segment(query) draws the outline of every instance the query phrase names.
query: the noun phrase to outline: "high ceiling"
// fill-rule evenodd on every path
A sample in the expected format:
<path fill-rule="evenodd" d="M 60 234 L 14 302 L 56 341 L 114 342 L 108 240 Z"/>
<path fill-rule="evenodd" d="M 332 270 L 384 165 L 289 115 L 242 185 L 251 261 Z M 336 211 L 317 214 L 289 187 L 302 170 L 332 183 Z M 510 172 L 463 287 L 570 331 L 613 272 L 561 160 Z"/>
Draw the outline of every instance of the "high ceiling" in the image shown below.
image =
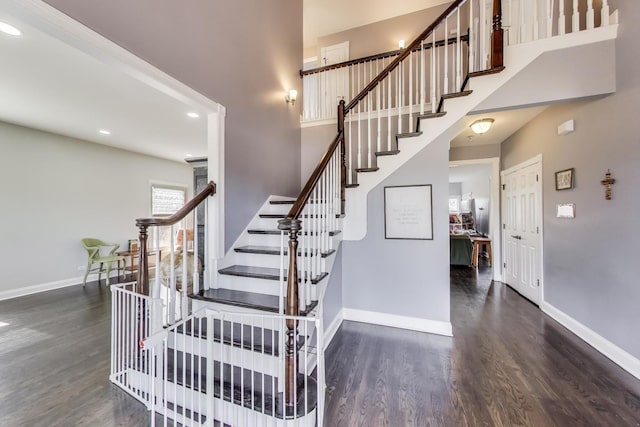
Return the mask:
<path fill-rule="evenodd" d="M 404 0 L 400 1 L 382 0 L 304 0 L 303 7 L 303 32 L 305 48 L 315 46 L 318 37 L 373 23 L 383 20 L 451 2 L 451 0 Z"/>
<path fill-rule="evenodd" d="M 22 32 L 21 36 L 13 37 L 0 32 L 0 55 L 3 59 L 0 73 L 0 120 L 28 127 L 164 158 L 180 161 L 190 154 L 194 156 L 207 155 L 207 123 L 205 111 L 195 111 L 202 116 L 198 119 L 190 118 L 185 113 L 194 111 L 193 107 L 150 86 L 142 81 L 63 42 L 11 11 L 9 7 L 0 6 L 0 20 L 18 27 Z M 111 131 L 110 135 L 99 134 L 100 129 Z"/>

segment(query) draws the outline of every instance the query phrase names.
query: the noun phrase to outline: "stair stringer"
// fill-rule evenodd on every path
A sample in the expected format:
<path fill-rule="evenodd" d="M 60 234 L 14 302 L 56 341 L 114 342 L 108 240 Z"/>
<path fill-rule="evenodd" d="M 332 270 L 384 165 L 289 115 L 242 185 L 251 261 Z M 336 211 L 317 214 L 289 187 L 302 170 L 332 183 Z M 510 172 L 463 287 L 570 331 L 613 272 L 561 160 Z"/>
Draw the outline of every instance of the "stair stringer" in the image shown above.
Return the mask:
<path fill-rule="evenodd" d="M 392 156 L 378 157 L 378 172 L 358 174 L 358 187 L 346 188 L 346 214 L 344 219 L 343 240 L 362 240 L 367 232 L 367 194 L 428 145 L 435 141 L 441 141 L 443 137 L 449 141 L 464 127 L 464 117 L 475 109 L 501 87 L 511 80 L 536 59 L 545 53 L 611 40 L 617 37 L 618 24 L 591 30 L 578 32 L 506 47 L 504 54 L 505 69 L 499 73 L 474 78 L 469 83 L 473 92 L 469 96 L 449 99 L 445 103 L 446 115 L 442 117 L 427 119 L 419 125 L 423 134 L 409 138 L 402 138 L 398 143 L 399 154 Z"/>

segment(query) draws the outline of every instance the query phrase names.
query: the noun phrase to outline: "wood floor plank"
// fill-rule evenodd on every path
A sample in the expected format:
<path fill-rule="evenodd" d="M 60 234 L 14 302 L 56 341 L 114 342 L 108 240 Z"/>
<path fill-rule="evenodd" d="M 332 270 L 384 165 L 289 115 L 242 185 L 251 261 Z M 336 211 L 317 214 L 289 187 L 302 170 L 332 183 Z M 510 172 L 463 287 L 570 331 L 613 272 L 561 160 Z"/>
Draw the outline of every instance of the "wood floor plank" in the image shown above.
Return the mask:
<path fill-rule="evenodd" d="M 352 322 L 344 322 L 327 351 L 327 393 L 326 422 L 327 426 L 508 426 L 640 426 L 640 382 L 557 323 L 505 285 L 491 282 L 491 268 L 484 267 L 477 271 L 465 268 L 451 270 L 451 319 L 455 336 L 451 338 Z"/>

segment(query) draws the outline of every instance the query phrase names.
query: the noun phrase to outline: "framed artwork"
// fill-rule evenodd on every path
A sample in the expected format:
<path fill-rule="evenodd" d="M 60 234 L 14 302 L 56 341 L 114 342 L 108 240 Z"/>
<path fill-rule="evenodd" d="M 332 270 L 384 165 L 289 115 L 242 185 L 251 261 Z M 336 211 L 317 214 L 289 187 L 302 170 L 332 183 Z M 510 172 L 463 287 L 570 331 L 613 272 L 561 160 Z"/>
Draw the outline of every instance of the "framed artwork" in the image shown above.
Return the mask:
<path fill-rule="evenodd" d="M 397 186 L 384 187 L 385 224 L 385 239 L 433 240 L 432 195 L 432 184 L 427 184 L 423 185 Z"/>
<path fill-rule="evenodd" d="M 574 182 L 573 178 L 574 172 L 574 168 L 570 168 L 565 170 L 559 171 L 555 173 L 555 186 L 556 190 L 563 190 L 572 189 L 574 186 Z"/>

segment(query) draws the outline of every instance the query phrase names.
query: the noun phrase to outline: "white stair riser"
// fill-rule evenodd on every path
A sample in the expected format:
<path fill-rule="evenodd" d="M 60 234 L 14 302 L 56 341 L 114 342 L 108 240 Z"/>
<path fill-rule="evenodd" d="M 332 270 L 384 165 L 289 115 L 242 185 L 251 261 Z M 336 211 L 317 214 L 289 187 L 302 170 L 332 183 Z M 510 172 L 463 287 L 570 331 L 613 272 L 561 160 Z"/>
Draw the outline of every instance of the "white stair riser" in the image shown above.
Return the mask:
<path fill-rule="evenodd" d="M 213 345 L 213 352 L 215 359 L 220 360 L 233 361 L 233 365 L 259 372 L 276 377 L 280 377 L 283 373 L 282 368 L 285 362 L 277 356 L 267 355 L 249 350 L 215 342 Z M 189 354 L 203 357 L 207 357 L 207 345 L 206 340 L 187 336 L 178 335 L 176 342 L 172 342 L 173 335 L 171 333 L 168 344 L 170 349 L 178 351 L 183 351 Z"/>
<path fill-rule="evenodd" d="M 218 288 L 226 289 L 230 289 L 238 291 L 250 292 L 278 296 L 280 295 L 280 282 L 277 280 L 272 280 L 255 278 L 229 275 L 222 274 L 218 274 Z"/>

